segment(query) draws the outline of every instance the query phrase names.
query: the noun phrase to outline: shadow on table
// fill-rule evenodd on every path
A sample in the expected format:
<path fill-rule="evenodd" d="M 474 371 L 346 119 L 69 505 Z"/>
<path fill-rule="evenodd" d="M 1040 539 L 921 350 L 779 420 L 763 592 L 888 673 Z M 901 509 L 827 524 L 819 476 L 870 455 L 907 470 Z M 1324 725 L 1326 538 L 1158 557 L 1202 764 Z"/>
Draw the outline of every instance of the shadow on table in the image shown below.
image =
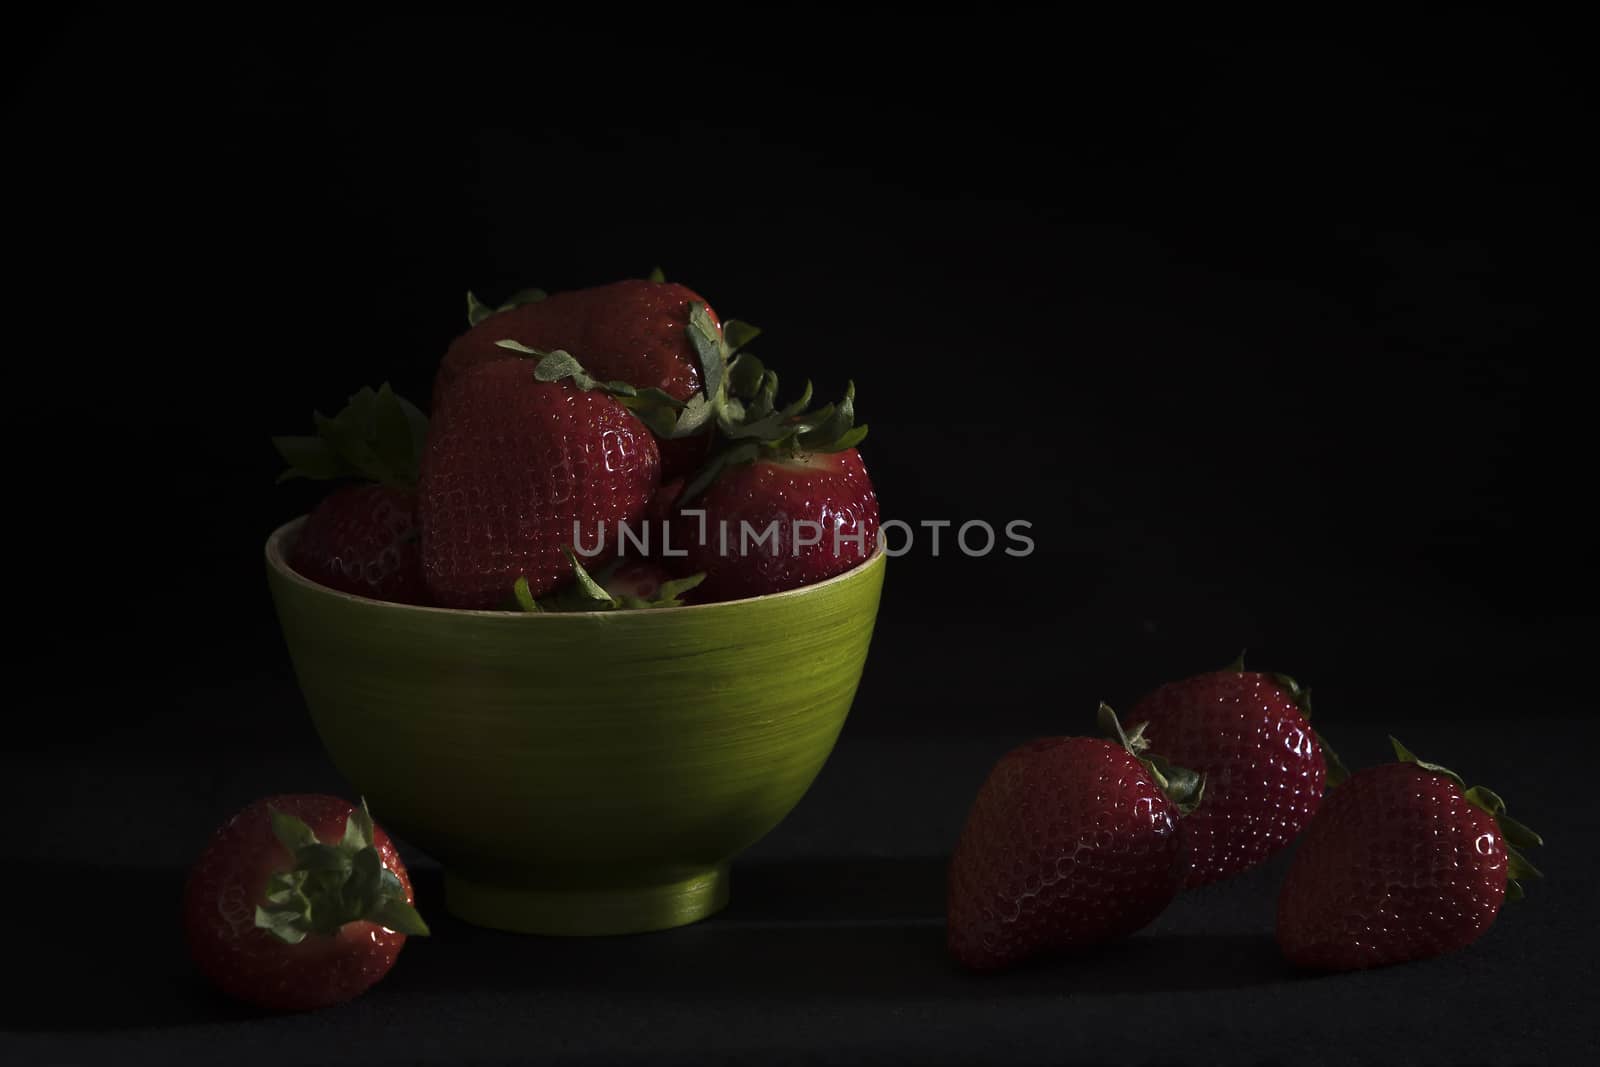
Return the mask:
<path fill-rule="evenodd" d="M 979 997 L 1093 995 L 1232 988 L 1277 982 L 1291 977 L 1267 935 L 1152 932 L 1067 959 L 1040 962 L 1000 975 L 975 976 L 954 964 L 944 948 L 944 858 L 852 858 L 751 862 L 736 865 L 730 906 L 718 916 L 696 925 L 655 934 L 599 939 L 532 938 L 475 928 L 442 915 L 431 943 L 416 942 L 412 967 L 398 968 L 388 983 L 414 990 L 543 989 L 602 994 L 635 993 L 668 997 L 855 997 L 887 999 L 926 995 Z M 438 886 L 424 879 L 418 889 L 432 897 Z"/>
<path fill-rule="evenodd" d="M 1233 988 L 1284 980 L 1288 975 L 1268 937 L 1155 931 L 1067 959 L 1042 962 L 999 975 L 971 976 L 952 962 L 943 947 L 944 862 L 942 858 L 857 858 L 752 861 L 736 867 L 732 903 L 723 913 L 701 924 L 656 934 L 590 939 L 531 937 L 472 927 L 442 911 L 442 880 L 436 868 L 416 869 L 412 875 L 435 936 L 413 939 L 380 989 L 441 995 L 548 990 L 693 998 L 970 996 L 979 997 L 1094 995 Z M 177 920 L 183 872 L 64 868 L 39 872 L 40 884 L 61 887 L 19 935 L 28 984 L 0 1001 L 0 1025 L 13 1031 L 112 1030 L 258 1018 L 261 1014 L 233 1004 L 212 989 L 187 960 Z"/>

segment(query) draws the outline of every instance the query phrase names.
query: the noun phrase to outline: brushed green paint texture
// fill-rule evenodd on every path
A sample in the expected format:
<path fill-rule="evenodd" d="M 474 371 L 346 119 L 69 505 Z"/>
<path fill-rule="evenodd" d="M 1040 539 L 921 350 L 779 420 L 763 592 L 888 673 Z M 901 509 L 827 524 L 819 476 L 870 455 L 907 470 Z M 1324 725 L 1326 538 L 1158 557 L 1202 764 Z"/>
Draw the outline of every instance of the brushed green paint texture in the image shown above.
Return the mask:
<path fill-rule="evenodd" d="M 866 660 L 886 567 L 883 552 L 848 573 L 809 587 L 741 601 L 648 611 L 529 614 L 449 610 L 389 604 L 332 591 L 298 576 L 283 560 L 302 519 L 276 530 L 266 544 L 268 581 L 292 662 L 316 728 L 336 767 L 366 798 L 378 822 L 432 854 L 446 869 L 446 909 L 471 922 L 536 934 L 609 934 L 661 929 L 702 919 L 726 903 L 731 858 L 771 831 L 801 799 L 830 753 L 851 705 Z"/>

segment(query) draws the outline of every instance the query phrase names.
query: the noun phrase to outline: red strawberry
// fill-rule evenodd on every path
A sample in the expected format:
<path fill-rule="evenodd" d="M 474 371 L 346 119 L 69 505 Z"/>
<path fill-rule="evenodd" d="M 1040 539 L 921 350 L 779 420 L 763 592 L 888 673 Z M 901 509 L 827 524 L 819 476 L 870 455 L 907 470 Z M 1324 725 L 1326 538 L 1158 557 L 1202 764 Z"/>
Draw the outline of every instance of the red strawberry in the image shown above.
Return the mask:
<path fill-rule="evenodd" d="M 303 794 L 271 797 L 248 806 L 219 829 L 190 872 L 184 891 L 182 918 L 189 951 L 199 969 L 229 996 L 270 1010 L 305 1010 L 340 1003 L 362 993 L 389 972 L 408 935 L 429 933 L 412 906 L 414 895 L 404 866 L 390 840 L 365 811 L 335 797 Z"/>
<path fill-rule="evenodd" d="M 949 869 L 947 943 L 955 958 L 974 970 L 999 970 L 1035 956 L 1060 952 L 1128 936 L 1152 921 L 1176 895 L 1181 879 L 1178 819 L 1199 800 L 1203 780 L 1136 756 L 1126 743 L 1080 737 L 1054 737 L 1032 741 L 1003 756 L 981 787 L 961 834 Z M 1113 713 L 1102 704 L 1101 720 L 1120 736 Z"/>
<path fill-rule="evenodd" d="M 428 600 L 422 577 L 418 527 L 415 514 L 416 498 L 413 490 L 379 485 L 350 486 L 334 491 L 315 508 L 299 532 L 287 560 L 299 574 L 330 588 L 379 600 L 424 605 Z"/>
<path fill-rule="evenodd" d="M 1492 924 L 1504 899 L 1521 897 L 1519 878 L 1539 875 L 1517 849 L 1543 843 L 1539 836 L 1506 815 L 1502 798 L 1484 787 L 1467 788 L 1459 776 L 1439 766 L 1421 762 L 1391 737 L 1399 761 L 1362 770 L 1335 789 L 1307 831 L 1297 851 L 1279 898 L 1276 937 L 1284 956 L 1296 966 L 1326 970 L 1351 970 L 1427 958 L 1470 945 Z"/>
<path fill-rule="evenodd" d="M 427 429 L 427 417 L 384 385 L 377 390 L 362 388 L 333 420 L 316 413 L 317 435 L 273 438 L 276 446 L 289 465 L 280 480 L 303 477 L 315 479 L 362 478 L 378 483 L 337 489 L 321 501 L 305 522 L 289 552 L 288 563 L 303 576 L 337 590 L 387 601 L 420 604 L 428 602 L 421 571 L 414 487 L 417 475 L 417 460 Z"/>
<path fill-rule="evenodd" d="M 496 343 L 507 338 L 541 351 L 564 350 L 574 355 L 597 378 L 624 381 L 638 388 L 656 387 L 683 401 L 701 389 L 703 383 L 695 349 L 686 332 L 692 306 L 703 305 L 715 321 L 715 313 L 704 299 L 687 287 L 673 283 L 631 279 L 592 288 L 562 292 L 486 315 L 481 312 L 468 317 L 478 320 L 449 346 L 434 382 L 435 407 L 457 378 L 473 366 L 514 356 Z"/>
<path fill-rule="evenodd" d="M 1256 866 L 1286 846 L 1309 822 L 1319 806 L 1329 772 L 1324 746 L 1309 724 L 1309 692 L 1286 676 L 1243 671 L 1242 658 L 1230 668 L 1167 684 L 1141 700 L 1127 715 L 1136 743 L 1207 776 L 1207 804 L 1183 825 L 1186 889 L 1232 876 Z"/>
<path fill-rule="evenodd" d="M 725 468 L 703 493 L 689 503 L 674 524 L 672 546 L 688 553 L 679 563 L 686 572 L 704 572 L 707 576 L 694 598 L 701 602 L 729 600 L 766 594 L 812 584 L 855 567 L 878 550 L 879 511 L 875 492 L 859 453 L 853 449 L 764 457 Z"/>
<path fill-rule="evenodd" d="M 564 350 L 576 357 L 595 378 L 625 382 L 639 389 L 657 388 L 681 402 L 703 389 L 704 381 L 695 346 L 687 333 L 692 310 L 703 307 L 720 336 L 721 328 L 713 310 L 700 296 L 683 285 L 651 280 L 627 280 L 587 289 L 558 293 L 526 303 L 516 303 L 497 313 L 476 312 L 468 315 L 476 323 L 450 345 L 434 382 L 435 407 L 464 372 L 474 366 L 516 356 L 496 343 L 508 339 L 542 352 Z M 709 434 L 661 442 L 662 468 L 670 478 L 691 472 L 707 457 Z"/>
<path fill-rule="evenodd" d="M 707 574 L 694 599 L 704 602 L 755 596 L 811 584 L 851 569 L 874 554 L 878 547 L 879 515 L 876 494 L 855 445 L 865 437 L 868 427 L 855 425 L 853 382 L 841 402 L 813 412 L 804 411 L 812 395 L 809 382 L 797 402 L 776 409 L 777 376 L 747 352 L 726 367 L 726 392 L 714 411 L 718 428 L 731 443 L 690 479 L 677 499 L 671 546 L 687 553 L 677 563 L 684 571 Z M 714 366 L 718 362 L 702 327 L 700 348 Z"/>
<path fill-rule="evenodd" d="M 596 544 L 597 529 L 604 528 L 607 544 L 598 561 L 614 553 L 618 523 L 638 524 L 659 484 L 659 456 L 654 438 L 637 418 L 604 392 L 583 390 L 566 381 L 540 381 L 528 360 L 498 360 L 475 367 L 456 382 L 441 410 L 436 413 L 422 461 L 418 493 L 425 583 L 436 602 L 445 607 L 489 609 L 509 607 L 517 578 L 526 577 L 530 596 L 539 597 L 572 578 L 572 566 L 563 549 L 574 544 L 576 528 L 586 548 Z"/>

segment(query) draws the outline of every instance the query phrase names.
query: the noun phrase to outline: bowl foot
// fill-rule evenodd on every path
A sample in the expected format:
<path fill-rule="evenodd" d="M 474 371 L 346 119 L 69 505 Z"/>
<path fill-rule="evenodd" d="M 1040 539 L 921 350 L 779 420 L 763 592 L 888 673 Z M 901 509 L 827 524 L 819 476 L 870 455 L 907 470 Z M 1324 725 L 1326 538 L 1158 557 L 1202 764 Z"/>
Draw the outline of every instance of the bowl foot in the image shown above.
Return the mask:
<path fill-rule="evenodd" d="M 725 907 L 729 897 L 729 870 L 725 864 L 674 882 L 651 886 L 607 889 L 542 889 L 534 887 L 497 885 L 465 879 L 445 872 L 445 908 L 454 916 L 475 925 L 523 933 L 559 936 L 619 935 L 668 929 L 700 921 Z"/>

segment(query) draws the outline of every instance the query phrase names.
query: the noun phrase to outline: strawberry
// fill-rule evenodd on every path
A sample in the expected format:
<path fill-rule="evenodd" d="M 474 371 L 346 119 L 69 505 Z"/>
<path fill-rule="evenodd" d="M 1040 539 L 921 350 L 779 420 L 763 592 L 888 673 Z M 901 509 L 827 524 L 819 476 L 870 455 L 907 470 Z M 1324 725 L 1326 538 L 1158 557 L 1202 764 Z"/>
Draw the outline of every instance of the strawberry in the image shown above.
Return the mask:
<path fill-rule="evenodd" d="M 1459 776 L 1441 766 L 1422 762 L 1391 737 L 1399 762 L 1363 769 L 1336 788 L 1309 827 L 1297 851 L 1280 895 L 1275 936 L 1284 955 L 1293 965 L 1320 970 L 1353 970 L 1431 957 L 1470 945 L 1492 924 L 1504 899 L 1522 896 L 1519 879 L 1540 876 L 1518 849 L 1542 844 L 1541 837 L 1506 814 L 1504 800 L 1484 787 L 1467 788 Z"/>
<path fill-rule="evenodd" d="M 289 466 L 278 480 L 357 478 L 379 483 L 336 489 L 311 512 L 290 549 L 287 562 L 304 577 L 340 591 L 392 602 L 420 604 L 428 602 L 421 574 L 414 492 L 418 458 L 427 430 L 427 417 L 384 384 L 377 390 L 362 388 L 332 420 L 314 412 L 317 435 L 277 437 L 272 441 Z"/>
<path fill-rule="evenodd" d="M 726 395 L 716 407 L 717 426 L 730 445 L 691 478 L 677 498 L 672 543 L 687 552 L 680 563 L 685 570 L 707 574 L 694 599 L 704 602 L 750 597 L 808 585 L 842 573 L 871 557 L 878 549 L 879 513 L 875 490 L 855 445 L 865 437 L 868 427 L 855 425 L 853 382 L 840 403 L 806 413 L 811 394 L 809 382 L 798 400 L 781 409 L 776 407 L 777 376 L 746 351 L 728 366 Z M 715 366 L 708 323 L 690 324 L 708 366 Z"/>
<path fill-rule="evenodd" d="M 418 489 L 424 580 L 435 602 L 445 607 L 489 609 L 509 607 L 518 578 L 525 578 L 530 596 L 542 597 L 573 576 L 566 549 L 580 532 L 586 547 L 595 544 L 597 526 L 608 532 L 603 559 L 614 552 L 617 524 L 639 522 L 659 484 L 659 455 L 654 438 L 641 421 L 604 391 L 581 389 L 569 381 L 543 380 L 525 359 L 488 361 L 469 370 L 455 383 L 435 418 L 423 453 Z"/>
<path fill-rule="evenodd" d="M 1186 889 L 1248 871 L 1285 847 L 1308 823 L 1318 809 L 1328 778 L 1340 779 L 1343 769 L 1310 725 L 1310 692 L 1286 675 L 1244 671 L 1242 655 L 1231 667 L 1167 684 L 1145 697 L 1126 715 L 1136 742 L 1207 776 L 1207 804 L 1183 823 Z"/>
<path fill-rule="evenodd" d="M 340 1003 L 363 993 L 391 969 L 408 935 L 426 935 L 429 930 L 413 907 L 414 896 L 405 868 L 388 836 L 374 824 L 364 804 L 358 809 L 337 797 L 301 794 L 269 797 L 243 809 L 218 830 L 190 872 L 183 893 L 182 922 L 190 954 L 201 971 L 229 996 L 270 1010 L 299 1011 Z"/>
<path fill-rule="evenodd" d="M 496 344 L 505 338 L 542 351 L 562 349 L 574 355 L 595 376 L 624 381 L 638 388 L 657 387 L 684 402 L 702 387 L 702 377 L 694 348 L 687 334 L 690 310 L 701 305 L 715 319 L 715 314 L 703 298 L 685 286 L 673 283 L 633 279 L 545 296 L 534 290 L 520 294 L 496 311 L 487 311 L 469 294 L 469 329 L 450 345 L 434 380 L 435 407 L 457 378 L 473 366 L 506 358 L 510 354 Z"/>
<path fill-rule="evenodd" d="M 680 564 L 687 570 L 708 575 L 694 598 L 699 602 L 721 601 L 761 595 L 812 584 L 851 569 L 877 550 L 879 515 L 876 494 L 858 451 L 851 448 L 835 452 L 797 452 L 787 455 L 769 455 L 728 467 L 678 518 L 671 543 L 688 552 Z"/>
<path fill-rule="evenodd" d="M 542 352 L 561 350 L 574 355 L 595 377 L 627 383 L 638 389 L 657 389 L 679 402 L 686 402 L 706 385 L 688 329 L 692 312 L 703 311 L 720 338 L 723 329 L 713 310 L 698 294 L 682 285 L 654 280 L 628 280 L 546 296 L 536 290 L 525 291 L 492 312 L 468 295 L 470 329 L 452 343 L 440 365 L 434 384 L 435 407 L 464 372 L 478 364 L 504 359 L 512 354 L 497 343 L 506 339 Z M 690 472 L 706 459 L 709 435 L 699 434 L 662 440 L 663 475 L 669 479 Z M 747 340 L 757 331 L 742 325 L 740 336 Z"/>
<path fill-rule="evenodd" d="M 1101 723 L 1122 742 L 1080 737 L 1051 737 L 1028 742 L 1000 759 L 980 789 L 962 831 L 949 867 L 947 941 L 952 956 L 970 968 L 983 971 L 1005 968 L 1035 956 L 1057 953 L 1128 936 L 1153 920 L 1175 897 L 1181 881 L 1179 819 L 1198 802 L 1206 783 L 1196 775 L 1136 755 L 1109 708 L 1101 704 Z"/>
<path fill-rule="evenodd" d="M 330 588 L 374 599 L 405 604 L 425 604 L 429 602 L 422 575 L 415 491 L 377 484 L 339 488 L 321 501 L 308 518 L 290 550 L 287 563 L 301 575 Z"/>

